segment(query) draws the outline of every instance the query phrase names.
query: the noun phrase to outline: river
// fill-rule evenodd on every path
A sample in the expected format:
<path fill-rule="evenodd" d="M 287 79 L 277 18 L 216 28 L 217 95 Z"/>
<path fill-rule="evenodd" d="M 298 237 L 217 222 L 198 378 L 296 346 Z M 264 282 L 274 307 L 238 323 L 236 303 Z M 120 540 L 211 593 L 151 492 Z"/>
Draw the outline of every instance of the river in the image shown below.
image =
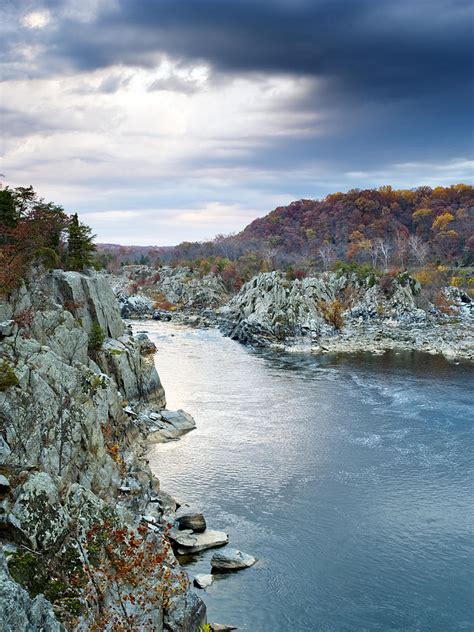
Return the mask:
<path fill-rule="evenodd" d="M 219 577 L 207 591 L 198 591 L 207 604 L 209 621 L 231 624 L 250 632 L 375 631 L 451 632 L 473 629 L 473 521 L 474 442 L 472 418 L 472 366 L 450 363 L 437 356 L 394 352 L 379 356 L 316 357 L 306 354 L 253 351 L 221 336 L 216 330 L 194 330 L 166 323 L 136 323 L 136 329 L 146 331 L 157 346 L 156 365 L 167 394 L 168 408 L 188 410 L 196 419 L 197 429 L 176 442 L 153 447 L 149 461 L 163 488 L 179 498 L 196 503 L 204 510 L 209 527 L 227 531 L 231 546 L 260 558 L 253 568 Z M 210 550 L 186 566 L 190 575 L 209 572 Z"/>

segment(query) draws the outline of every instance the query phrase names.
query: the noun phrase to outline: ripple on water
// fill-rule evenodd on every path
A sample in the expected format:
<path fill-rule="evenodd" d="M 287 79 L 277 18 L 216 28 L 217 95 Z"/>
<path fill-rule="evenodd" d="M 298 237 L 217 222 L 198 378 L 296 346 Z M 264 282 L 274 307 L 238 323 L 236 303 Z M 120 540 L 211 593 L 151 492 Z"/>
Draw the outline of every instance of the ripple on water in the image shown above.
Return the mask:
<path fill-rule="evenodd" d="M 156 362 L 172 408 L 183 407 L 196 417 L 197 429 L 176 443 L 155 446 L 149 458 L 165 489 L 202 505 L 210 526 L 228 531 L 232 545 L 259 557 L 256 567 L 216 581 L 205 595 L 210 620 L 226 621 L 251 632 L 380 631 L 446 632 L 473 629 L 472 505 L 474 472 L 472 457 L 474 445 L 470 393 L 473 368 L 415 354 L 342 357 L 250 351 L 212 331 L 189 330 L 168 324 L 147 323 L 147 330 L 158 347 Z M 203 552 L 188 567 L 191 573 L 208 572 L 211 552 Z"/>

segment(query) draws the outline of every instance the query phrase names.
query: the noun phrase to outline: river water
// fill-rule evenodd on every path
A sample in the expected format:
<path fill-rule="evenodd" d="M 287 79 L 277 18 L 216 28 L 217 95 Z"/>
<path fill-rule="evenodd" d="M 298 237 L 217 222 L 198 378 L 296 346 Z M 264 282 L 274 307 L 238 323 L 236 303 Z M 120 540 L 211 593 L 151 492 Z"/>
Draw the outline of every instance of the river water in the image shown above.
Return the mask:
<path fill-rule="evenodd" d="M 405 353 L 376 356 L 315 357 L 305 354 L 252 351 L 212 331 L 193 330 L 166 323 L 136 323 L 137 330 L 146 330 L 157 346 L 156 365 L 166 391 L 169 409 L 184 408 L 195 417 L 198 428 L 177 442 L 153 447 L 150 462 L 164 489 L 181 499 L 195 502 L 204 510 L 209 527 L 228 531 L 231 545 L 259 558 L 259 562 L 250 569 L 218 578 L 206 592 L 199 591 L 207 604 L 209 621 L 232 624 L 250 632 L 383 631 L 444 632 L 473 629 L 473 523 L 474 441 L 472 419 L 472 367 L 448 362 L 439 357 Z M 212 551 L 207 551 L 186 567 L 191 575 L 209 572 Z"/>

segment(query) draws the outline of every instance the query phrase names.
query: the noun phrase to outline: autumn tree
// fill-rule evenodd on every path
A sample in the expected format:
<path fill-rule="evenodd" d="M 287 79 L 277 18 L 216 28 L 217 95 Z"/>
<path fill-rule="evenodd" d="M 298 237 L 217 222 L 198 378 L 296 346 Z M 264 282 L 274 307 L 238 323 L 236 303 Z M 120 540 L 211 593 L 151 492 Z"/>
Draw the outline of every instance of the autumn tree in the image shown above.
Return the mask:
<path fill-rule="evenodd" d="M 33 264 L 40 263 L 48 267 L 61 267 L 78 269 L 91 264 L 94 247 L 90 228 L 78 222 L 77 214 L 70 219 L 61 206 L 40 199 L 31 186 L 12 189 L 6 188 L 0 190 L 0 293 L 8 293 L 15 289 L 26 276 Z M 66 233 L 69 238 L 69 248 L 66 248 Z"/>
<path fill-rule="evenodd" d="M 380 255 L 380 257 L 383 262 L 385 272 L 388 271 L 389 264 L 391 251 L 391 244 L 387 240 L 381 239 L 377 239 L 376 246 Z"/>
<path fill-rule="evenodd" d="M 333 245 L 328 243 L 324 243 L 319 249 L 319 255 L 321 259 L 324 269 L 327 270 L 336 259 L 336 255 L 335 250 Z"/>
<path fill-rule="evenodd" d="M 426 242 L 423 241 L 419 236 L 415 235 L 410 235 L 408 239 L 409 248 L 412 255 L 418 265 L 424 265 L 428 257 L 429 252 L 429 248 Z"/>

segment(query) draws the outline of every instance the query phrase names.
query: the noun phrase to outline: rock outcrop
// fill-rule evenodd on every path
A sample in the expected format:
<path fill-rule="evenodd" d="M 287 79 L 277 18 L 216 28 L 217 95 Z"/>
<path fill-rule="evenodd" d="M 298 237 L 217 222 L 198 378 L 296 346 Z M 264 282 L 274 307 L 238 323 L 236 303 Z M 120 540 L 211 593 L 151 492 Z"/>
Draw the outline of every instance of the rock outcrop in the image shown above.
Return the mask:
<path fill-rule="evenodd" d="M 0 585 L 1 629 L 5 632 L 66 632 L 65 628 L 60 624 L 56 618 L 51 605 L 41 594 L 31 599 L 27 592 L 11 578 L 3 551 L 0 548 Z"/>
<path fill-rule="evenodd" d="M 124 618 L 135 629 L 194 632 L 205 619 L 205 605 L 188 589 L 189 582 L 178 565 L 171 550 L 162 518 L 167 502 L 145 459 L 150 416 L 165 419 L 173 414 L 165 409 L 165 396 L 153 362 L 154 345 L 142 334 L 133 337 L 122 322 L 113 291 L 101 275 L 59 271 L 37 272 L 13 295 L 0 304 L 0 538 L 10 570 L 6 568 L 3 556 L 0 560 L 0 608 L 8 629 L 18 632 L 34 630 L 90 629 L 106 616 Z"/>
<path fill-rule="evenodd" d="M 214 309 L 224 304 L 229 297 L 221 278 L 211 273 L 200 278 L 187 267 L 179 267 L 173 268 L 166 266 L 162 267 L 158 270 L 144 266 L 124 266 L 121 276 L 115 276 L 110 279 L 120 305 L 121 313 L 124 318 L 139 318 L 154 317 L 158 319 L 164 319 L 171 318 L 173 312 L 193 312 Z"/>
<path fill-rule="evenodd" d="M 281 272 L 260 273 L 248 283 L 220 310 L 221 327 L 225 334 L 244 343 L 259 346 L 291 346 L 319 352 L 381 351 L 392 348 L 412 349 L 434 353 L 442 353 L 449 357 L 474 358 L 473 341 L 474 303 L 468 295 L 456 288 L 447 288 L 442 291 L 444 311 L 429 302 L 421 307 L 420 288 L 416 281 L 405 273 L 391 279 L 387 287 L 383 288 L 373 279 L 358 279 L 355 275 L 349 276 L 328 273 L 289 282 Z"/>

